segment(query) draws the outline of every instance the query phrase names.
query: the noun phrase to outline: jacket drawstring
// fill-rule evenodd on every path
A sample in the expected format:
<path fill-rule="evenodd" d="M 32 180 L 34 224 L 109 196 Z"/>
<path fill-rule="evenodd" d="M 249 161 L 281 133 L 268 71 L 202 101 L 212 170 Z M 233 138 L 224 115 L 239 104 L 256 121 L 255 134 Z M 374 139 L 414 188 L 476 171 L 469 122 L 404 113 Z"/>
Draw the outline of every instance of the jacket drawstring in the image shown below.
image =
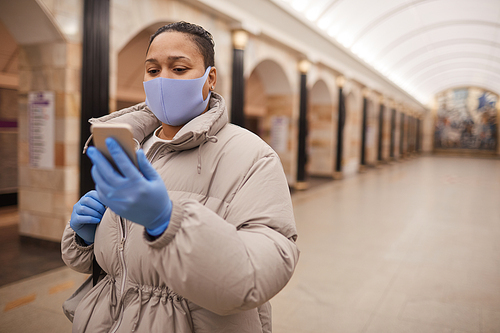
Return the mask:
<path fill-rule="evenodd" d="M 115 284 L 116 280 L 114 278 L 110 278 L 111 282 L 110 299 L 110 308 L 115 308 L 116 311 L 117 300 L 116 293 L 116 289 Z M 111 313 L 113 313 L 113 309 L 111 309 Z M 115 314 L 113 314 L 113 317 L 115 317 Z"/>
<path fill-rule="evenodd" d="M 199 145 L 198 150 L 198 163 L 197 168 L 198 174 L 201 174 L 201 148 L 206 142 L 217 143 L 218 141 L 217 137 L 215 136 L 207 136 L 205 140 Z"/>
<path fill-rule="evenodd" d="M 94 134 L 90 134 L 90 135 L 86 142 L 85 143 L 83 150 L 83 154 L 85 154 L 89 146 L 91 139 L 92 141 L 93 135 Z"/>
<path fill-rule="evenodd" d="M 141 288 L 137 288 L 138 292 L 139 302 L 139 308 L 134 320 L 134 322 L 132 328 L 132 332 L 134 332 L 136 328 L 139 323 L 141 315 L 142 309 L 142 290 Z"/>

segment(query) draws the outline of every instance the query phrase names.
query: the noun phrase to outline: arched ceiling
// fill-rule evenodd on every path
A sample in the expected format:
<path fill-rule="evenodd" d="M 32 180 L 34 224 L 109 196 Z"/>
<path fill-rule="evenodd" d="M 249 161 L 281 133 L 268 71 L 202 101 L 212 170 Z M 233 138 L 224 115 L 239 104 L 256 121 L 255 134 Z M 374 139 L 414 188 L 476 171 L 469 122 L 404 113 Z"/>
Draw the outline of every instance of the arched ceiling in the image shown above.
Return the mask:
<path fill-rule="evenodd" d="M 330 36 L 334 42 L 341 45 L 416 98 L 425 104 L 429 104 L 437 92 L 456 86 L 477 86 L 500 93 L 500 0 L 309 0 L 271 0 L 277 4 L 296 14 L 298 18 Z"/>

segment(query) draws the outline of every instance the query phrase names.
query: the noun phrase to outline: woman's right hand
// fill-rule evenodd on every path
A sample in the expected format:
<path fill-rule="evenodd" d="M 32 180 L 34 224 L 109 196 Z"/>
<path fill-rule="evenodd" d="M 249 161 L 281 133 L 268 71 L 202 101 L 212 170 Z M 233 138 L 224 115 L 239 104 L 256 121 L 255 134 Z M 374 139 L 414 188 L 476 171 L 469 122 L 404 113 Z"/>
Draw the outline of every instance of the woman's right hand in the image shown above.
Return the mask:
<path fill-rule="evenodd" d="M 106 207 L 102 204 L 96 190 L 91 190 L 84 195 L 73 207 L 70 223 L 71 228 L 84 240 L 87 245 L 93 244 L 97 224 L 99 224 L 106 209 Z"/>

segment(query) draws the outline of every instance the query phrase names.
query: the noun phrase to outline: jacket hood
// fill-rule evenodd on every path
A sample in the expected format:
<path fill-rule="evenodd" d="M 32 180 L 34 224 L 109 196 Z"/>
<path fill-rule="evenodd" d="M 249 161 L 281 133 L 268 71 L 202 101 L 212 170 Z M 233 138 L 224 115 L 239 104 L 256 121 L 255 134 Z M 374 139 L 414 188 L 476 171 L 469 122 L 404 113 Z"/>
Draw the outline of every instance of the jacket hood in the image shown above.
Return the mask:
<path fill-rule="evenodd" d="M 199 146 L 217 134 L 228 122 L 228 117 L 227 110 L 224 98 L 219 94 L 212 92 L 209 104 L 209 108 L 206 112 L 195 118 L 183 126 L 170 142 L 164 144 L 171 150 L 176 151 L 191 149 Z M 162 124 L 154 115 L 145 102 L 129 107 L 102 117 L 96 118 L 92 118 L 88 121 L 92 124 L 101 122 L 110 123 L 127 123 L 132 126 L 134 139 L 141 143 L 156 129 Z M 90 137 L 85 146 L 87 147 L 90 140 Z"/>

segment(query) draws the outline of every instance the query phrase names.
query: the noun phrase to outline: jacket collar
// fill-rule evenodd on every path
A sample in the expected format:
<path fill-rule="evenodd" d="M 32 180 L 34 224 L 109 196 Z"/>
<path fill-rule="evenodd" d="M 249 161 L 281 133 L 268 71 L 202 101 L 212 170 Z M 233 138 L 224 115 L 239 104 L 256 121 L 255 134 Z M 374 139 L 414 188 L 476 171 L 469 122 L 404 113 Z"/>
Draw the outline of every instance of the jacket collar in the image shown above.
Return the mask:
<path fill-rule="evenodd" d="M 219 94 L 212 92 L 208 111 L 195 118 L 183 126 L 171 141 L 165 144 L 169 149 L 177 151 L 191 149 L 199 146 L 217 134 L 228 122 L 228 114 L 224 98 Z M 133 106 L 110 114 L 99 118 L 93 118 L 88 121 L 92 124 L 100 122 L 113 123 L 127 123 L 131 125 L 133 129 L 133 135 L 136 140 L 141 143 L 156 129 L 161 125 L 161 122 L 157 119 L 144 102 Z M 85 150 L 90 140 L 90 137 L 86 145 Z"/>

